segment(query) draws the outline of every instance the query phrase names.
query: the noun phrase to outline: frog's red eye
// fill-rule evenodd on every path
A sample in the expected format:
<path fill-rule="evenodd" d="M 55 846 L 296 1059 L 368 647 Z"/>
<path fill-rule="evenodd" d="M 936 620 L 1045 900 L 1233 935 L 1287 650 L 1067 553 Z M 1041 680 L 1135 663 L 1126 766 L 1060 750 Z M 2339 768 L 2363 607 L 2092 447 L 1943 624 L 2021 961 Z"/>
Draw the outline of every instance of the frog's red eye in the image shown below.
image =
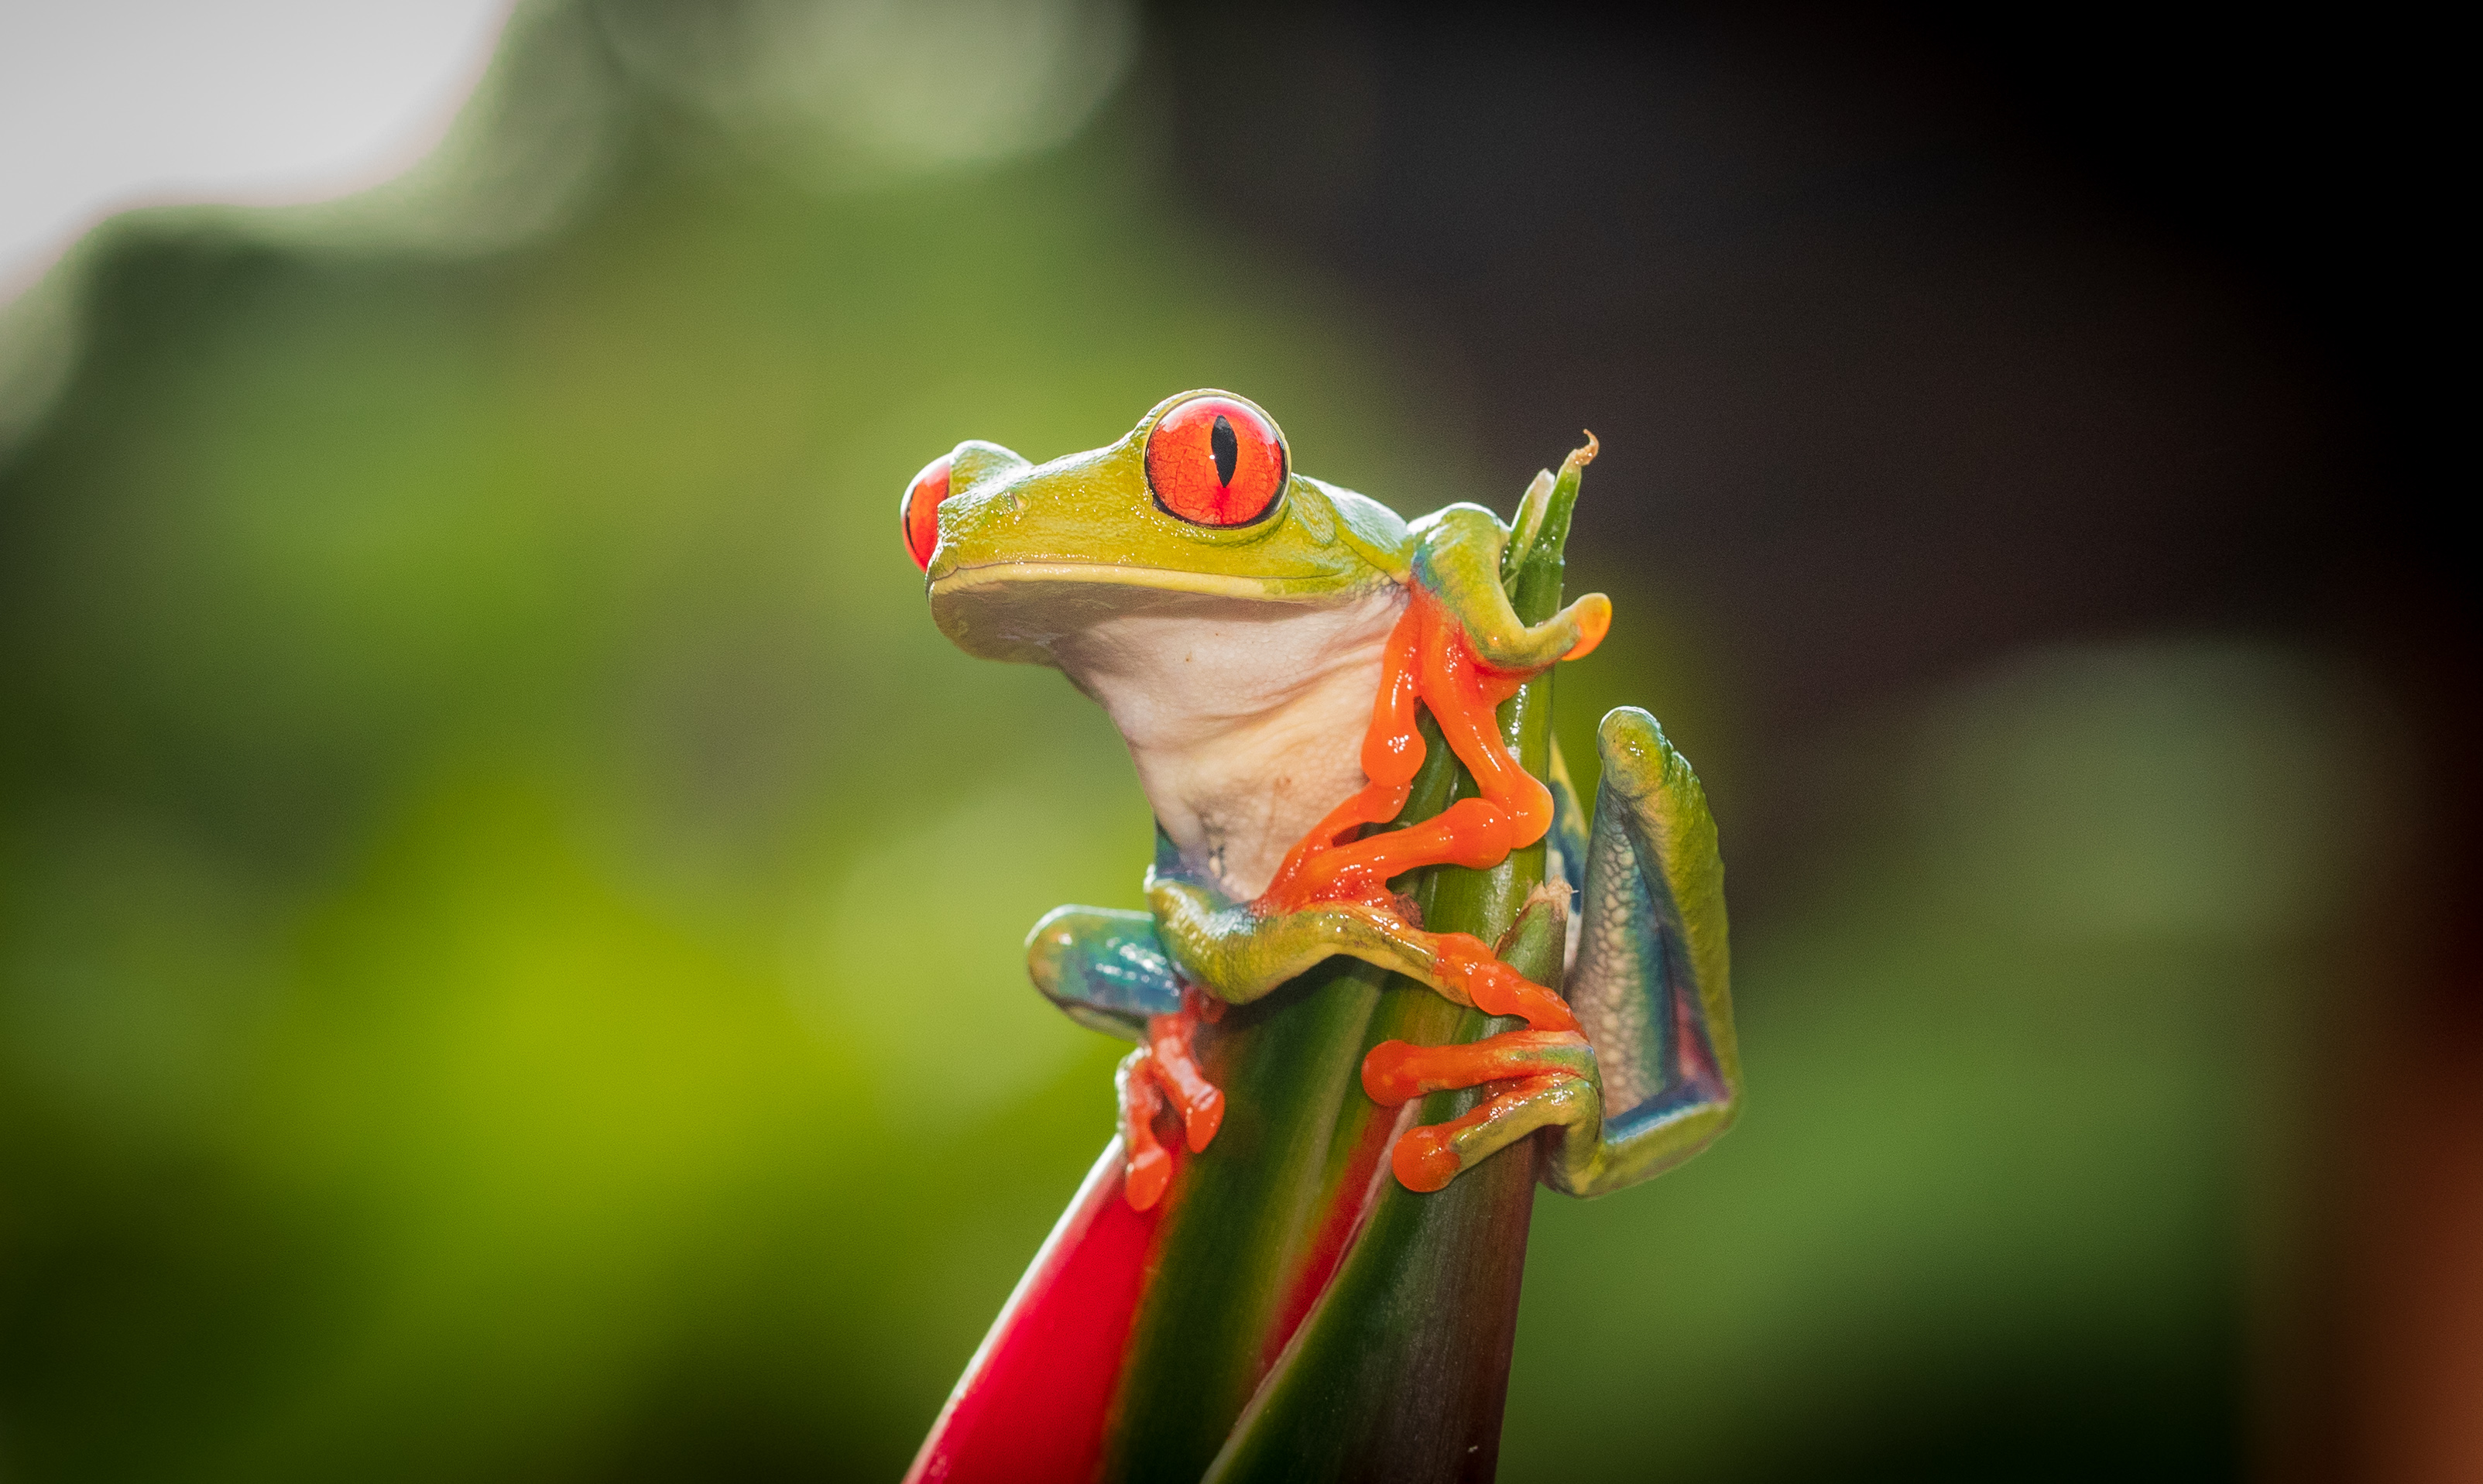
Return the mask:
<path fill-rule="evenodd" d="M 923 467 L 910 483 L 900 502 L 901 531 L 910 553 L 920 569 L 928 570 L 939 541 L 936 507 L 949 495 L 951 458 L 944 455 Z"/>
<path fill-rule="evenodd" d="M 1145 455 L 1146 476 L 1159 507 L 1183 519 L 1206 526 L 1228 527 L 1246 525 L 1264 518 L 1271 510 L 1289 476 L 1287 451 L 1275 427 L 1262 412 L 1235 399 L 1210 396 L 1184 402 L 1166 413 L 1150 433 Z"/>

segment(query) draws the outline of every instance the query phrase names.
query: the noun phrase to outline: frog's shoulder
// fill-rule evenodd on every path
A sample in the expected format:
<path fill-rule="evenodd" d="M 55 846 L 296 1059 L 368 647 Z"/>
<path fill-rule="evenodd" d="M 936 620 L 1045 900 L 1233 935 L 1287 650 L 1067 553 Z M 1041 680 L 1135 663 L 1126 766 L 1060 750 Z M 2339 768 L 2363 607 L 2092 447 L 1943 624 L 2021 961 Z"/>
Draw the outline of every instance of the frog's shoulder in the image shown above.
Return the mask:
<path fill-rule="evenodd" d="M 1322 504 L 1333 514 L 1335 530 L 1347 545 L 1376 569 L 1402 583 L 1409 573 L 1416 541 L 1405 521 L 1389 508 L 1358 492 L 1304 475 L 1295 475 L 1307 503 Z"/>

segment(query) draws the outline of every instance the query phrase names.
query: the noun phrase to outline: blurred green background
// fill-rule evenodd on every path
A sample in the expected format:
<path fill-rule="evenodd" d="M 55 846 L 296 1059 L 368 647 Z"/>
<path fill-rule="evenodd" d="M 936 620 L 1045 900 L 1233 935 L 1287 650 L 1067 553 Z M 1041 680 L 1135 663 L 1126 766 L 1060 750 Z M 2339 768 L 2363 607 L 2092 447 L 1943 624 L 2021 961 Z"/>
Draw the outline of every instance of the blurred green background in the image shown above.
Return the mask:
<path fill-rule="evenodd" d="M 2212 1476 L 2269 1471 L 2316 1327 L 2341 994 L 2385 993 L 2357 940 L 2415 850 L 2420 727 L 2361 652 L 2251 596 L 2294 579 L 2230 524 L 2317 533 L 2261 474 L 2350 487 L 2319 343 L 2016 144 L 1993 162 L 1966 106 L 1848 36 L 1768 46 L 1707 24 L 1638 39 L 1668 57 L 1605 202 L 1491 153 L 1494 124 L 1442 122 L 1490 86 L 1490 59 L 1595 50 L 1573 36 L 1267 21 L 1210 66 L 1215 13 L 1103 7 L 680 7 L 616 0 L 523 9 L 448 147 L 405 181 L 334 207 L 144 211 L 101 227 L 14 312 L 14 438 L 0 454 L 0 1479 L 573 1479 L 893 1478 L 1110 1125 L 1112 1045 L 1051 1013 L 1022 980 L 1021 935 L 1057 902 L 1136 906 L 1147 809 L 1106 719 L 1055 675 L 969 662 L 932 630 L 894 515 L 912 471 L 968 436 L 1043 458 L 1108 441 L 1170 390 L 1222 384 L 1270 409 L 1305 468 L 1416 513 L 1459 497 L 1502 507 L 1588 423 L 1605 437 L 1574 537 L 1573 583 L 1614 593 L 1615 641 L 1563 676 L 1559 720 L 1574 761 L 1608 705 L 1650 704 L 1710 781 L 1734 878 L 1747 1120 L 1685 1172 L 1596 1204 L 1538 1203 L 1503 1464 L 1508 1479 Z M 1593 134 L 1559 87 L 1495 104 Z M 2000 186 L 1908 195 L 1963 161 Z M 1865 119 L 1859 162 L 1804 152 Z M 1533 331 L 1485 307 L 1562 296 Z M 1462 46 L 1424 101 L 1389 92 Z M 1997 240 L 2015 280 L 1958 272 Z"/>

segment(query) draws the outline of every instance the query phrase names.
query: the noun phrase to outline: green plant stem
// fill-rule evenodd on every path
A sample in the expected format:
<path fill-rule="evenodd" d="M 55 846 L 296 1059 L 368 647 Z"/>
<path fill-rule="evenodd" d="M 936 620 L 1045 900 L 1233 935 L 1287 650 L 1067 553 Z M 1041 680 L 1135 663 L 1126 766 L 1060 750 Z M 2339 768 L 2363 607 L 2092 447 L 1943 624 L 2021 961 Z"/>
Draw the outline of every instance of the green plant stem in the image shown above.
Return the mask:
<path fill-rule="evenodd" d="M 1228 1114 L 1215 1148 L 1183 1167 L 1125 1368 L 1106 1478 L 1254 1480 L 1490 1478 L 1496 1459 L 1535 1175 L 1534 1140 L 1502 1152 L 1434 1194 L 1407 1192 L 1379 1165 L 1376 1200 L 1332 1279 L 1280 1354 L 1269 1355 L 1269 1337 L 1317 1251 L 1322 1223 L 1369 1189 L 1368 1153 L 1397 1118 L 1361 1093 L 1358 1068 L 1370 1047 L 1389 1038 L 1428 1045 L 1470 1041 L 1522 1024 L 1455 1005 L 1419 983 L 1338 960 L 1221 1023 L 1207 1053 L 1209 1073 L 1225 1089 Z M 1538 841 L 1487 871 L 1435 866 L 1408 884 L 1428 928 L 1503 941 L 1543 873 L 1547 849 Z M 1513 564 L 1512 598 L 1522 620 L 1538 623 L 1560 606 L 1563 548 L 1579 482 L 1576 467 L 1563 467 L 1535 542 Z M 1526 684 L 1498 713 L 1504 735 L 1529 772 L 1549 776 L 1551 673 Z M 1426 760 L 1395 827 L 1426 820 L 1476 787 L 1425 715 Z M 1560 936 L 1535 934 L 1512 949 L 1520 972 L 1558 987 Z M 1472 1108 L 1482 1089 L 1428 1097 L 1419 1119 L 1438 1123 Z"/>

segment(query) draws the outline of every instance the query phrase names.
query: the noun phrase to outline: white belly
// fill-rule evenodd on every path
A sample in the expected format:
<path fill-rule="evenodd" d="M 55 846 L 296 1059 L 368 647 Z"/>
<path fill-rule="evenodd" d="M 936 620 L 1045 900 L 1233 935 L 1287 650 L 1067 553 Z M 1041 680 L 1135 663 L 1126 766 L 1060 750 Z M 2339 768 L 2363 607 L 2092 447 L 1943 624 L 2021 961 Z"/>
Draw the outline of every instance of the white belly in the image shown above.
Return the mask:
<path fill-rule="evenodd" d="M 1106 707 L 1128 745 L 1157 817 L 1186 860 L 1240 900 L 1262 893 L 1289 849 L 1327 812 L 1365 783 L 1358 757 L 1377 691 L 1384 645 L 1405 599 L 1403 590 L 1393 586 L 1333 608 L 1218 599 L 1106 619 L 1055 643 L 1053 654 L 1077 684 Z"/>

